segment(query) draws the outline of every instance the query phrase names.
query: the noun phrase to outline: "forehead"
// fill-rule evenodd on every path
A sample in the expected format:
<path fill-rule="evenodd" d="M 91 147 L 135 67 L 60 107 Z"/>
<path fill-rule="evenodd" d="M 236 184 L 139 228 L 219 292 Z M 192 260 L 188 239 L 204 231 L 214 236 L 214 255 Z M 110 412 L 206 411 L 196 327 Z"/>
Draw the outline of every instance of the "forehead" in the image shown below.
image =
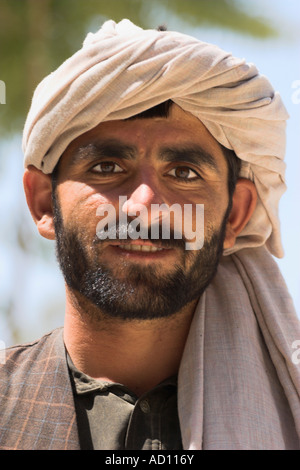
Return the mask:
<path fill-rule="evenodd" d="M 129 149 L 132 149 L 132 153 L 141 156 L 156 156 L 162 148 L 194 148 L 198 147 L 202 152 L 213 159 L 222 171 L 227 167 L 224 155 L 221 146 L 209 132 L 200 120 L 191 114 L 183 110 L 178 105 L 172 104 L 168 117 L 132 118 L 128 120 L 120 120 L 103 122 L 93 129 L 81 135 L 72 142 L 62 156 L 61 160 L 70 164 L 75 160 L 79 150 L 93 144 L 109 142 L 118 142 Z"/>

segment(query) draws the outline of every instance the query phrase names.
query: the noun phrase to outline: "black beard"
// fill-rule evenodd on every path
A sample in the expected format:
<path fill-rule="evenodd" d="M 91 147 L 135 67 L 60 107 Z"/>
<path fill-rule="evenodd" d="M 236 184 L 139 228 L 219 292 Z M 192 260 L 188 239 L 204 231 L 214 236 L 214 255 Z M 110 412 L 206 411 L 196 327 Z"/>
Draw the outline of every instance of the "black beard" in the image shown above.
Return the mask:
<path fill-rule="evenodd" d="M 223 250 L 223 243 L 225 235 L 226 223 L 229 210 L 227 211 L 219 231 L 215 231 L 197 252 L 184 250 L 184 241 L 172 238 L 172 233 L 170 240 L 151 240 L 153 244 L 158 243 L 170 247 L 181 246 L 181 264 L 176 264 L 172 273 L 162 274 L 155 265 L 141 266 L 123 261 L 126 274 L 123 280 L 116 278 L 107 264 L 101 261 L 101 248 L 103 244 L 96 236 L 92 245 L 92 256 L 88 252 L 83 231 L 74 227 L 67 227 L 63 222 L 58 202 L 53 191 L 53 197 L 55 230 L 56 234 L 56 253 L 59 264 L 67 285 L 75 293 L 79 293 L 85 304 L 90 303 L 91 308 L 84 307 L 85 314 L 95 321 L 104 317 L 126 320 L 145 320 L 169 317 L 182 309 L 186 305 L 200 297 L 215 275 Z M 194 259 L 189 269 L 185 269 L 186 261 Z"/>

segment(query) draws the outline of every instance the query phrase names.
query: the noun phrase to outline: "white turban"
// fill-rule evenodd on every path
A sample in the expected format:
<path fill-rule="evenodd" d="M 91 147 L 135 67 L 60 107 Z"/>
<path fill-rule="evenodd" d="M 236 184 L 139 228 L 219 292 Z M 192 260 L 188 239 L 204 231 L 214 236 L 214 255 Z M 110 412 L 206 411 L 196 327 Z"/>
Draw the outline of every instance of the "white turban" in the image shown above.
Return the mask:
<path fill-rule="evenodd" d="M 255 66 L 235 57 L 217 47 L 180 33 L 168 31 L 144 30 L 134 25 L 127 19 L 117 24 L 108 20 L 96 34 L 89 33 L 84 42 L 83 47 L 40 83 L 35 92 L 24 130 L 23 145 L 26 166 L 33 165 L 45 173 L 51 173 L 63 152 L 74 139 L 104 121 L 128 118 L 169 99 L 185 110 L 198 117 L 218 142 L 229 149 L 233 149 L 242 162 L 241 176 L 253 180 L 258 192 L 258 202 L 254 214 L 237 239 L 234 247 L 224 254 L 230 254 L 242 248 L 266 245 L 270 252 L 279 257 L 284 256 L 281 245 L 278 212 L 279 199 L 285 190 L 284 175 L 286 165 L 283 161 L 285 150 L 285 121 L 288 116 L 280 97 L 265 77 L 259 74 Z"/>

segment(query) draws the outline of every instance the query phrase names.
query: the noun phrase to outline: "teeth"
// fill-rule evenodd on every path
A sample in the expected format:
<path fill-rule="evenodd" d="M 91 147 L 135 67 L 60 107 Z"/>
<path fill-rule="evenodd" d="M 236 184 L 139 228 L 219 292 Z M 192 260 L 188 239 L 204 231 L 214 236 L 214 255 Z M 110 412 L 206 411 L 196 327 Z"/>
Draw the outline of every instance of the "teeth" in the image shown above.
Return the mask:
<path fill-rule="evenodd" d="M 152 252 L 160 251 L 164 248 L 160 248 L 148 245 L 139 245 L 125 244 L 123 245 L 119 245 L 119 248 L 129 251 L 133 251 Z"/>

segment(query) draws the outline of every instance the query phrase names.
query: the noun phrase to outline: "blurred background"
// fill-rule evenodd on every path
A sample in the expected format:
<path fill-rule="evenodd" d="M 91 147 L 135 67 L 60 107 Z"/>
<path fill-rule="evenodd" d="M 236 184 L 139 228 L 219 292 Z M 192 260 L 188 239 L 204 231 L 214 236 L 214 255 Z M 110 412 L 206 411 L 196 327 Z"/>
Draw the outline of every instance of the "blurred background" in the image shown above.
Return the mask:
<path fill-rule="evenodd" d="M 0 79 L 6 86 L 5 105 L 3 95 L 0 100 L 0 290 L 0 339 L 6 346 L 35 339 L 50 330 L 64 323 L 64 282 L 56 263 L 54 243 L 43 239 L 39 236 L 26 205 L 22 187 L 23 159 L 21 144 L 22 129 L 34 89 L 41 79 L 52 71 L 80 47 L 87 32 L 95 32 L 106 19 L 120 20 L 126 17 L 143 28 L 155 28 L 161 24 L 166 24 L 169 30 L 176 30 L 215 44 L 239 57 L 244 57 L 250 62 L 254 62 L 262 73 L 270 79 L 275 89 L 280 92 L 290 115 L 287 132 L 287 182 L 288 190 L 281 200 L 280 211 L 285 258 L 277 260 L 295 304 L 297 313 L 300 317 L 300 223 L 299 219 L 300 183 L 300 27 L 300 2 L 296 0 L 94 0 L 0 0 Z"/>

